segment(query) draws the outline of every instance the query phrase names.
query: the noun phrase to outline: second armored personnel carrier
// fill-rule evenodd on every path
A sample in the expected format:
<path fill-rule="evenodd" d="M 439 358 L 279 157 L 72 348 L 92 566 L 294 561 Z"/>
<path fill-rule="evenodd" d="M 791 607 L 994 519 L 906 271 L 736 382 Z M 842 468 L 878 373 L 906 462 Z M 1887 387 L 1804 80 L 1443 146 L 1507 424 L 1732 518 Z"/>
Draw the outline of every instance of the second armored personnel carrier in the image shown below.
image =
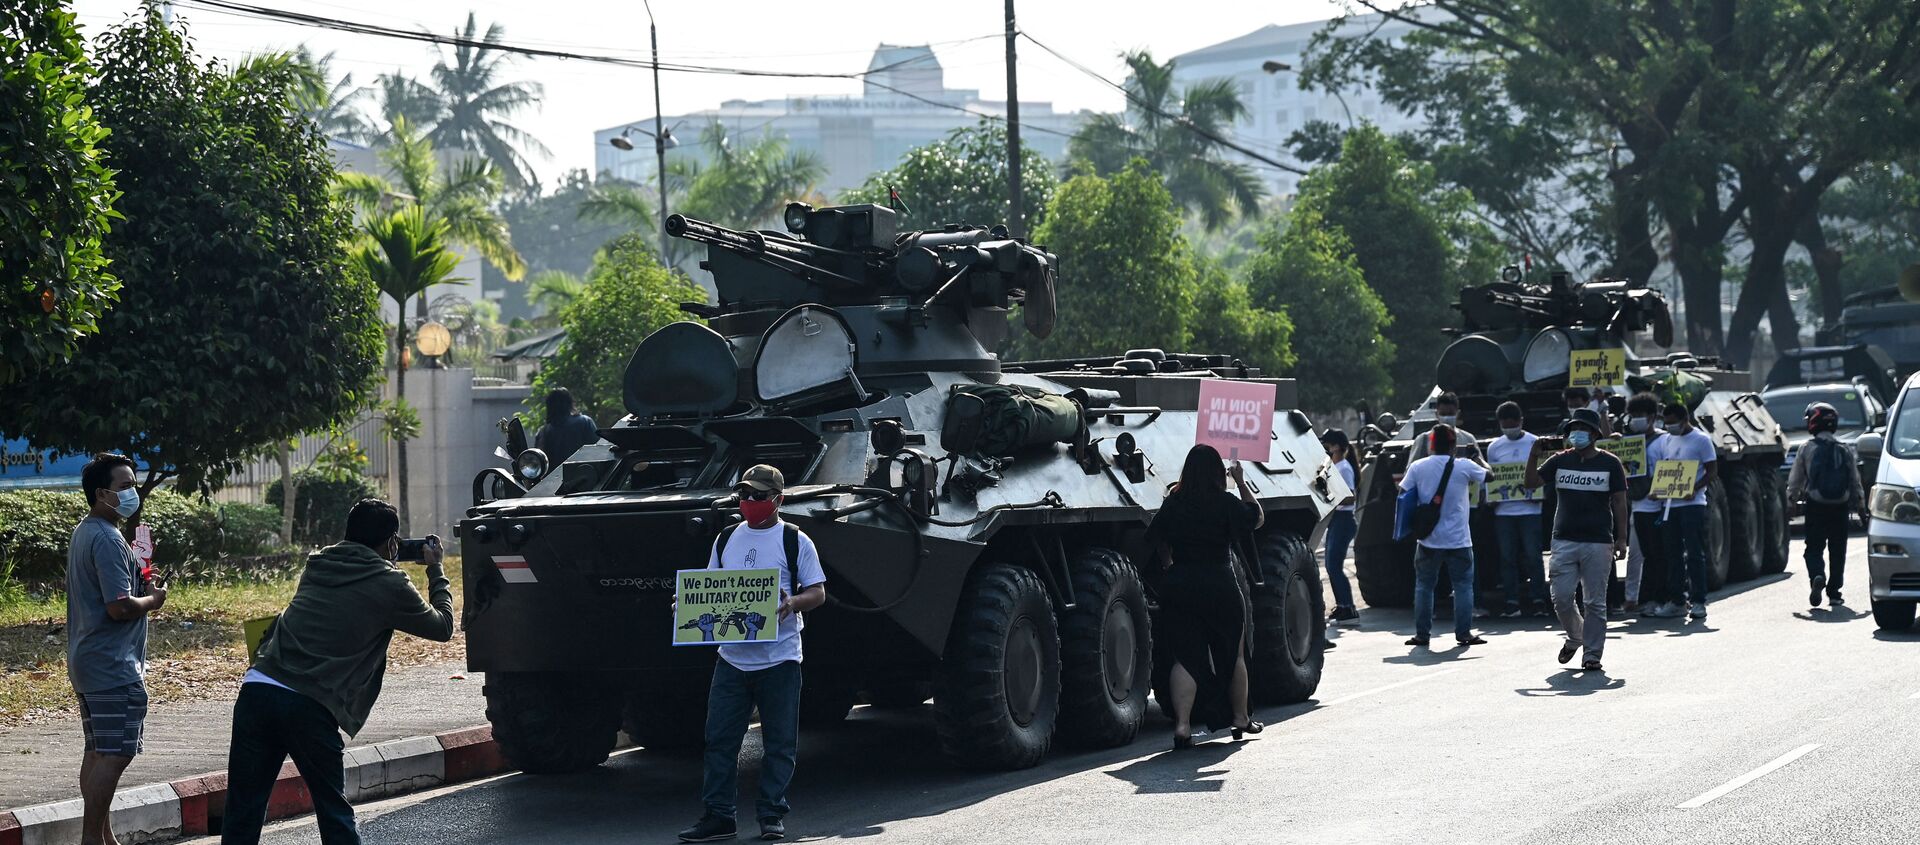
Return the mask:
<path fill-rule="evenodd" d="M 1001 344 L 1016 306 L 1028 331 L 1044 337 L 1054 322 L 1055 256 L 996 227 L 897 233 L 891 208 L 790 206 L 784 232 L 744 232 L 674 216 L 668 232 L 706 245 L 719 303 L 683 306 L 700 319 L 662 327 L 633 351 L 624 382 L 625 417 L 556 468 L 534 449 L 516 454 L 516 472 L 489 470 L 475 480 L 475 504 L 459 528 L 464 554 L 468 666 L 485 673 L 488 719 L 513 764 L 534 772 L 574 770 L 604 761 L 622 725 L 639 745 L 666 749 L 700 744 L 713 651 L 670 646 L 674 570 L 704 567 L 718 532 L 740 519 L 733 487 L 748 466 L 771 463 L 788 479 L 783 516 L 815 539 L 828 579 L 828 604 L 806 618 L 803 722 L 836 723 L 861 699 L 875 706 L 916 706 L 929 699 L 941 750 L 961 765 L 1007 768 L 1035 765 L 1054 741 L 1102 748 L 1131 742 L 1166 664 L 1154 658 L 1156 568 L 1142 538 L 1194 440 L 1202 379 L 1269 380 L 1279 393 L 1270 460 L 1246 467 L 1268 519 L 1237 548 L 1250 631 L 1252 692 L 1261 703 L 1301 702 L 1314 692 L 1323 669 L 1322 596 L 1309 543 L 1345 491 L 1304 414 L 1291 410 L 1292 381 L 1268 379 L 1229 356 L 1135 351 L 1082 359 L 1006 364 L 988 350 Z"/>
<path fill-rule="evenodd" d="M 1724 368 L 1715 360 L 1677 351 L 1659 359 L 1637 356 L 1628 339 L 1645 331 L 1660 348 L 1673 344 L 1673 328 L 1665 298 L 1640 282 L 1606 279 L 1576 285 L 1565 272 L 1552 272 L 1546 284 L 1523 284 L 1519 267 L 1508 267 L 1501 282 L 1463 288 L 1457 304 L 1462 324 L 1436 366 L 1436 388 L 1405 420 L 1373 427 L 1358 484 L 1358 532 L 1354 545 L 1356 570 L 1363 599 L 1371 606 L 1406 606 L 1412 604 L 1414 543 L 1393 539 L 1394 497 L 1418 436 L 1434 425 L 1433 401 L 1445 390 L 1459 396 L 1459 426 L 1479 437 L 1499 431 L 1494 414 L 1501 403 L 1512 400 L 1522 406 L 1528 432 L 1551 436 L 1568 414 L 1562 390 L 1569 385 L 1571 351 L 1609 348 L 1625 349 L 1628 387 L 1679 374 L 1698 388 L 1688 399 L 1699 426 L 1715 443 L 1720 471 L 1709 491 L 1709 578 L 1712 587 L 1786 569 L 1788 537 L 1784 476 L 1779 471 L 1787 443 L 1746 372 Z M 1498 592 L 1498 556 L 1489 507 L 1477 507 L 1472 518 L 1478 595 Z"/>

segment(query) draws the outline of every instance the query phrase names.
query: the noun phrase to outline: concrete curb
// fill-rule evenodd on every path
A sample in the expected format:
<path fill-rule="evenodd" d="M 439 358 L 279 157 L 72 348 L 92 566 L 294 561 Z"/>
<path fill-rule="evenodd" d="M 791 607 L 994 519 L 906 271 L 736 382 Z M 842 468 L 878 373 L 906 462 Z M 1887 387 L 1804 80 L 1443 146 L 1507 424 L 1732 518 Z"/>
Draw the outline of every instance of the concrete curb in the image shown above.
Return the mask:
<path fill-rule="evenodd" d="M 493 775 L 509 770 L 488 726 L 478 726 L 430 736 L 414 737 L 348 749 L 343 758 L 347 798 L 358 803 Z M 121 789 L 112 803 L 111 818 L 116 835 L 125 843 L 153 842 L 218 831 L 225 808 L 227 773 L 215 772 L 169 782 Z M 34 845 L 78 842 L 83 802 L 73 799 L 0 812 L 0 845 Z M 266 813 L 269 821 L 312 812 L 312 797 L 290 761 L 282 766 Z"/>

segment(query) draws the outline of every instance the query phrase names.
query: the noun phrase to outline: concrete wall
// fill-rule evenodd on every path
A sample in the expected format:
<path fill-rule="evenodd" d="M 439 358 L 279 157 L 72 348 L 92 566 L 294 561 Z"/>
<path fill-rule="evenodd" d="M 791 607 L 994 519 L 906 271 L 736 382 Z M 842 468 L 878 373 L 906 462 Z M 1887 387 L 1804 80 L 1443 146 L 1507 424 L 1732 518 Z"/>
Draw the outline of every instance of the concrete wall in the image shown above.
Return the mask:
<path fill-rule="evenodd" d="M 407 401 L 421 417 L 420 435 L 408 444 L 409 531 L 413 537 L 435 532 L 451 544 L 454 526 L 471 503 L 471 486 L 474 476 L 487 466 L 503 465 L 491 452 L 503 441 L 496 424 L 500 418 L 520 410 L 529 391 L 527 386 L 474 387 L 471 369 L 414 369 L 407 372 Z"/>

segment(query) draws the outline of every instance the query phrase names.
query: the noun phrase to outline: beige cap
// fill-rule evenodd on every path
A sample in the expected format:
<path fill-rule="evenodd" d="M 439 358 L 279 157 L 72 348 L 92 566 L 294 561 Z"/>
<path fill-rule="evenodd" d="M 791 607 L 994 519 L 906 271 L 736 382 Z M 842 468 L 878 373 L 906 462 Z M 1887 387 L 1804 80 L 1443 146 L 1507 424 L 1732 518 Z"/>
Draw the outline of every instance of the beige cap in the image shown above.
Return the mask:
<path fill-rule="evenodd" d="M 780 470 L 770 465 L 760 464 L 750 468 L 743 473 L 736 487 L 747 487 L 760 491 L 770 491 L 779 492 L 784 490 L 784 476 Z"/>

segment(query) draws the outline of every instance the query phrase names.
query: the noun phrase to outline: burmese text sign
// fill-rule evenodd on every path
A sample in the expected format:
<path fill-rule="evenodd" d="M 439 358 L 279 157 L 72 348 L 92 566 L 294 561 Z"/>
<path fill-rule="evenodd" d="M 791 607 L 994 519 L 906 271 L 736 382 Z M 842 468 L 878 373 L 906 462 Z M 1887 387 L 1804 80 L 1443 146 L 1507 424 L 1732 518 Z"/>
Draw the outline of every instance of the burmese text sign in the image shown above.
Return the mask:
<path fill-rule="evenodd" d="M 1625 383 L 1625 348 L 1574 350 L 1570 353 L 1570 387 L 1612 387 Z"/>
<path fill-rule="evenodd" d="M 1696 460 L 1660 460 L 1655 463 L 1650 495 L 1656 498 L 1683 500 L 1692 497 L 1700 462 Z"/>
<path fill-rule="evenodd" d="M 1196 443 L 1213 447 L 1230 460 L 1268 461 L 1271 451 L 1271 436 L 1276 398 L 1275 385 L 1221 380 L 1201 380 L 1198 418 L 1196 429 Z"/>
<path fill-rule="evenodd" d="M 711 569 L 681 570 L 676 573 L 676 608 L 673 637 L 673 645 L 709 645 L 773 640 L 775 636 L 780 589 L 780 571 L 775 568 L 758 569 Z"/>

